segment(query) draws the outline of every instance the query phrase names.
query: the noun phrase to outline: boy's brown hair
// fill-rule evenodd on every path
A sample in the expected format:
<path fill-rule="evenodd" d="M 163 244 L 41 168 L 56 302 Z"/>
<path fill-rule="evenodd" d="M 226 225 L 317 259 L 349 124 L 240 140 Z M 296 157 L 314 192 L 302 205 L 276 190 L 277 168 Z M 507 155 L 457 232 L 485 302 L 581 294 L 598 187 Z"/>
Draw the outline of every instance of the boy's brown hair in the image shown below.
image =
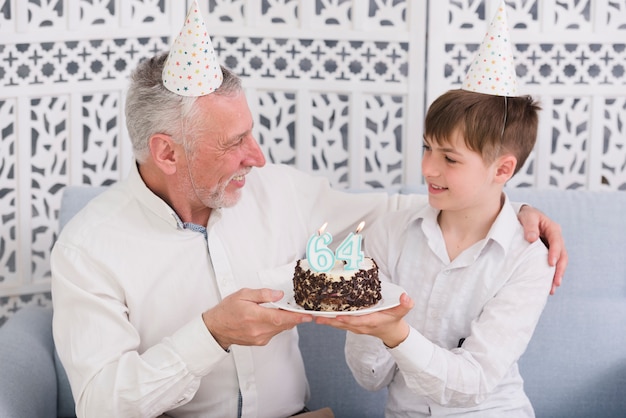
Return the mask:
<path fill-rule="evenodd" d="M 471 150 L 477 152 L 481 155 L 486 164 L 490 164 L 498 157 L 508 152 L 518 158 L 514 174 L 520 170 L 534 146 L 537 136 L 539 104 L 529 96 L 513 97 L 507 97 L 490 95 L 457 89 L 448 91 L 436 99 L 429 108 L 425 120 L 425 130 L 424 135 L 439 145 L 447 142 L 456 129 L 460 130 L 466 145 Z"/>

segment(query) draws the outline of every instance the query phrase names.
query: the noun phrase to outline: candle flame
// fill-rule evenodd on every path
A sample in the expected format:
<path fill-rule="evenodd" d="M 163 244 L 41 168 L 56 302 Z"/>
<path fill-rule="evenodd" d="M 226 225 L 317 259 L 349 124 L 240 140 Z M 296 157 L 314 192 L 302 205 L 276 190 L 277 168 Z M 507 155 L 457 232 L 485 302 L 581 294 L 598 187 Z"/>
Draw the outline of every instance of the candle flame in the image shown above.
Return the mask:
<path fill-rule="evenodd" d="M 318 230 L 318 235 L 321 236 L 324 232 L 328 224 L 328 222 L 325 222 Z"/>
<path fill-rule="evenodd" d="M 357 235 L 363 228 L 365 224 L 364 220 L 363 222 L 362 220 L 357 227 L 356 232 Z"/>

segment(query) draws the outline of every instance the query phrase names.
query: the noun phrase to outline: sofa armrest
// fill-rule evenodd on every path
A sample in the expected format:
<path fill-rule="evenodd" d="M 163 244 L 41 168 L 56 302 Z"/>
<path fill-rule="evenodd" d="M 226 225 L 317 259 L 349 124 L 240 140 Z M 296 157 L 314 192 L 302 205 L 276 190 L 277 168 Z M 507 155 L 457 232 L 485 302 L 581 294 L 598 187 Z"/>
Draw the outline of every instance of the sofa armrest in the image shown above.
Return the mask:
<path fill-rule="evenodd" d="M 24 417 L 57 418 L 57 381 L 54 360 L 54 348 L 51 323 L 52 317 L 52 309 L 37 307 L 27 307 L 20 310 L 9 319 L 0 329 L 0 416 L 4 418 L 20 418 Z"/>

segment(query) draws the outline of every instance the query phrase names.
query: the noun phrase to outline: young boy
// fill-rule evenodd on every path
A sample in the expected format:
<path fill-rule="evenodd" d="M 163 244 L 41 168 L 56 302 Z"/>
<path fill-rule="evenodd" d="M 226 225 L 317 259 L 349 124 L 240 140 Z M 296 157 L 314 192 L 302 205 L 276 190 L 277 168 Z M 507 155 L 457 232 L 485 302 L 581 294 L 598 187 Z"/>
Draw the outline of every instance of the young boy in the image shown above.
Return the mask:
<path fill-rule="evenodd" d="M 403 294 L 400 307 L 362 317 L 341 317 L 316 321 L 349 330 L 346 343 L 346 359 L 357 381 L 366 389 L 373 390 L 389 386 L 386 416 L 447 416 L 461 413 L 483 417 L 534 416 L 532 407 L 525 393 L 516 362 L 525 350 L 549 295 L 553 271 L 546 261 L 547 250 L 541 242 L 528 243 L 502 186 L 522 167 L 535 142 L 539 107 L 530 97 L 501 97 L 455 89 L 444 94 L 431 105 L 426 118 L 422 172 L 428 187 L 430 207 L 417 213 L 405 212 L 388 216 L 372 227 L 367 236 L 367 253 L 379 263 L 381 277 L 403 287 L 412 300 Z"/>
<path fill-rule="evenodd" d="M 369 391 L 388 386 L 387 417 L 419 417 L 424 416 L 533 417 L 533 409 L 525 393 L 517 362 L 530 340 L 549 294 L 554 270 L 546 261 L 547 250 L 541 241 L 527 242 L 510 202 L 503 190 L 506 183 L 523 165 L 536 142 L 539 106 L 528 96 L 517 97 L 511 54 L 494 53 L 494 40 L 503 40 L 504 47 L 510 48 L 506 31 L 502 30 L 496 35 L 488 34 L 462 89 L 449 91 L 438 98 L 429 108 L 425 122 L 422 174 L 428 187 L 429 206 L 416 213 L 408 211 L 389 215 L 370 228 L 366 236 L 367 252 L 379 265 L 381 277 L 405 288 L 398 307 L 364 316 L 340 316 L 334 319 L 317 318 L 316 322 L 348 330 L 345 350 L 347 362 L 357 381 Z M 503 3 L 492 26 L 494 32 L 505 24 Z M 494 64 L 501 64 L 501 70 L 494 74 Z M 491 57 L 502 57 L 501 63 Z"/>

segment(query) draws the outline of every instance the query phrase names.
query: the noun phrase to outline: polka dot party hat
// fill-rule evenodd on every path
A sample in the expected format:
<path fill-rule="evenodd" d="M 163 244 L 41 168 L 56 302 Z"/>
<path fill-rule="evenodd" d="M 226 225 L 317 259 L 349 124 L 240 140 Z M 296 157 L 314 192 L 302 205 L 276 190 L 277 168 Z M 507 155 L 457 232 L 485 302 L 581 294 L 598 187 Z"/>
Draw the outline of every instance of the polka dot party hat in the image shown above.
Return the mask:
<path fill-rule="evenodd" d="M 476 55 L 469 68 L 462 89 L 475 92 L 500 96 L 518 96 L 517 85 L 513 52 L 506 15 L 505 2 L 501 0 L 500 4 Z"/>
<path fill-rule="evenodd" d="M 162 75 L 163 84 L 166 88 L 174 93 L 184 96 L 198 97 L 212 93 L 221 85 L 223 78 L 222 72 L 205 25 L 204 20 L 200 12 L 197 0 L 193 0 L 186 17 L 183 27 L 171 46 L 171 50 L 165 63 Z"/>

